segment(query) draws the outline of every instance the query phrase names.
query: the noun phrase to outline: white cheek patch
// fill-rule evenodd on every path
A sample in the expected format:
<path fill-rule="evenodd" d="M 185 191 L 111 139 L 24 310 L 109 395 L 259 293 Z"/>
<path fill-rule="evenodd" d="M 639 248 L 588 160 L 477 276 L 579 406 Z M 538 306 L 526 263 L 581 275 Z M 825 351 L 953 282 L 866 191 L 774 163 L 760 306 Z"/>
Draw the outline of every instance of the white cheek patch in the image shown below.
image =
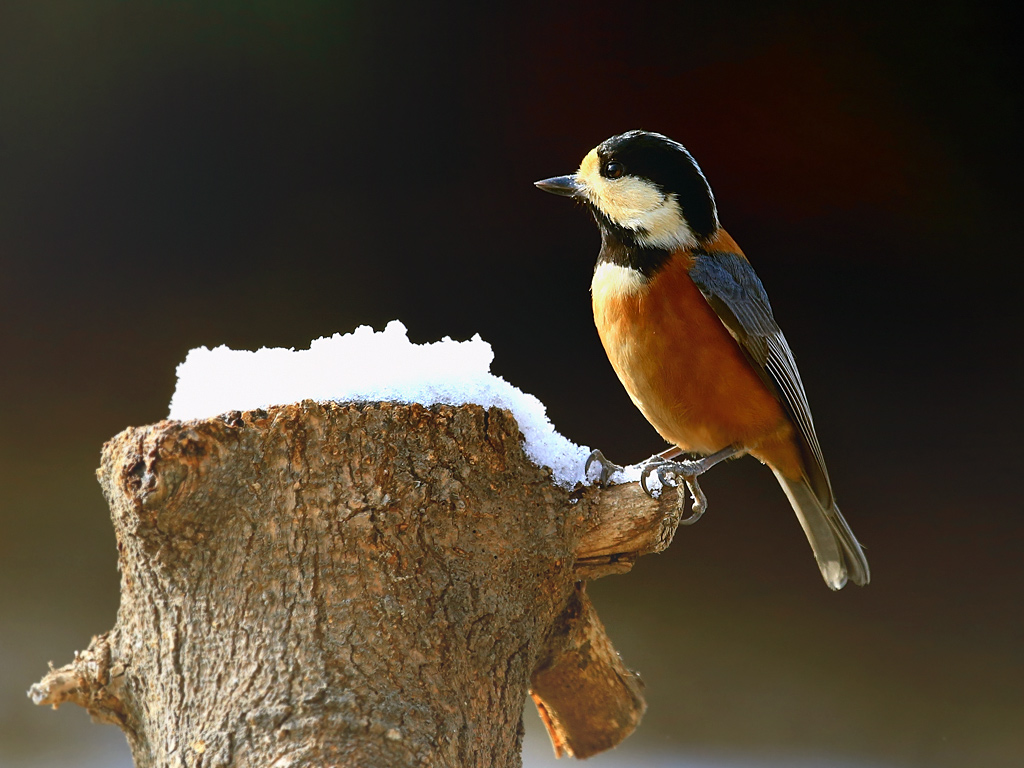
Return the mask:
<path fill-rule="evenodd" d="M 600 175 L 600 162 L 595 149 L 584 158 L 577 175 L 577 179 L 591 203 L 614 223 L 624 228 L 638 233 L 638 238 L 643 245 L 673 250 L 682 247 L 694 247 L 698 241 L 681 212 L 675 194 L 666 195 L 655 185 L 642 179 L 628 175 L 618 179 L 607 179 Z"/>
<path fill-rule="evenodd" d="M 641 221 L 646 216 L 664 206 L 666 202 L 666 196 L 652 184 L 635 177 L 625 176 L 616 180 L 609 180 L 599 175 L 593 180 L 592 189 L 595 200 L 606 214 L 614 221 L 624 226 Z"/>
<path fill-rule="evenodd" d="M 680 210 L 675 195 L 669 195 L 661 206 L 647 213 L 638 220 L 639 227 L 626 227 L 632 229 L 643 229 L 645 233 L 639 237 L 644 244 L 669 250 L 680 248 L 691 248 L 697 246 L 697 240 Z"/>

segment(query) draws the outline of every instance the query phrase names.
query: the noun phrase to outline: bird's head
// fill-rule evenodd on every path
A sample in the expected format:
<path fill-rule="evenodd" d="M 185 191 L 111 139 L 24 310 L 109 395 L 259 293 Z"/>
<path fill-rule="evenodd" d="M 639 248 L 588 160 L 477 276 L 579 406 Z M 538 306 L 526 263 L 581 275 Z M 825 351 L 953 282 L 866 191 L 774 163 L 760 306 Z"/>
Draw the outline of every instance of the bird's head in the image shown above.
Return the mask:
<path fill-rule="evenodd" d="M 588 153 L 575 174 L 538 181 L 535 186 L 545 191 L 582 200 L 591 210 L 600 225 L 628 244 L 671 251 L 679 248 L 690 248 L 713 238 L 719 225 L 714 197 L 708 183 L 696 161 L 682 145 L 658 133 L 634 130 L 607 139 Z"/>

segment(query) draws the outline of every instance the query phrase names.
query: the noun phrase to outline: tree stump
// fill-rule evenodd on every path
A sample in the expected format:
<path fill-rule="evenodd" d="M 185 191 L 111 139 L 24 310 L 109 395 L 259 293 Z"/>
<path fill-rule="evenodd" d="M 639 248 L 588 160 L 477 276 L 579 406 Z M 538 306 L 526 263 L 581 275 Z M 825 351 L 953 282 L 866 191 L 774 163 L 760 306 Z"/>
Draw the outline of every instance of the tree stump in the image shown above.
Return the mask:
<path fill-rule="evenodd" d="M 168 421 L 124 431 L 105 445 L 98 475 L 116 527 L 122 601 L 114 629 L 98 637 L 68 665 L 48 674 L 28 692 L 37 704 L 76 703 L 125 732 L 137 766 L 270 766 L 278 768 L 305 766 L 521 766 L 522 706 L 529 693 L 537 703 L 557 753 L 586 757 L 616 745 L 636 727 L 645 708 L 638 678 L 622 665 L 584 592 L 585 579 L 628 571 L 636 557 L 668 546 L 679 518 L 674 490 L 653 501 L 633 485 L 565 490 L 523 454 L 519 429 L 510 413 L 497 409 L 381 403 L 304 403 L 187 422 Z"/>

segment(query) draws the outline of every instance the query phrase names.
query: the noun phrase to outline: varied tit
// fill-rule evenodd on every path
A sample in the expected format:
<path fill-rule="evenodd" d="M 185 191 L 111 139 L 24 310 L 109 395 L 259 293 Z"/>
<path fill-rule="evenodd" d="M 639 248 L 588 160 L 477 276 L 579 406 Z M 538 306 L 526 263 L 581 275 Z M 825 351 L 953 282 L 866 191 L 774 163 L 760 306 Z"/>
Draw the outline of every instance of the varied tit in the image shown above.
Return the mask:
<path fill-rule="evenodd" d="M 666 441 L 677 447 L 650 459 L 641 478 L 655 472 L 664 481 L 682 477 L 694 495 L 694 519 L 703 511 L 704 499 L 695 477 L 723 460 L 749 453 L 771 468 L 799 519 L 827 585 L 837 591 L 849 581 L 867 585 L 871 574 L 863 551 L 837 507 L 801 378 L 787 341 L 774 318 L 764 287 L 739 247 L 720 224 L 715 199 L 701 168 L 682 145 L 658 133 L 632 131 L 608 139 L 588 153 L 575 174 L 535 182 L 541 190 L 577 199 L 589 208 L 600 230 L 602 242 L 591 286 L 595 323 L 610 362 L 635 405 Z M 617 468 L 596 451 L 604 481 Z M 703 457 L 692 460 L 669 461 L 682 453 Z"/>

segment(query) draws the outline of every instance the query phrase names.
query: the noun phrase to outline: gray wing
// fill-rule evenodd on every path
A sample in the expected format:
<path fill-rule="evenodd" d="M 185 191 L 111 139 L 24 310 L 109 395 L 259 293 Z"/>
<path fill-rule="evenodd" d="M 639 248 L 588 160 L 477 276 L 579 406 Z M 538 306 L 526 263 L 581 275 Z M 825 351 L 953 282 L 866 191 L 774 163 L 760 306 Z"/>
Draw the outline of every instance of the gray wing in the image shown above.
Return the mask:
<path fill-rule="evenodd" d="M 790 348 L 773 315 L 767 295 L 760 280 L 748 262 L 738 254 L 727 252 L 703 252 L 697 254 L 689 275 L 740 347 L 756 372 L 783 405 L 799 432 L 809 482 L 816 496 L 827 508 L 833 505 L 833 494 L 802 381 Z"/>

